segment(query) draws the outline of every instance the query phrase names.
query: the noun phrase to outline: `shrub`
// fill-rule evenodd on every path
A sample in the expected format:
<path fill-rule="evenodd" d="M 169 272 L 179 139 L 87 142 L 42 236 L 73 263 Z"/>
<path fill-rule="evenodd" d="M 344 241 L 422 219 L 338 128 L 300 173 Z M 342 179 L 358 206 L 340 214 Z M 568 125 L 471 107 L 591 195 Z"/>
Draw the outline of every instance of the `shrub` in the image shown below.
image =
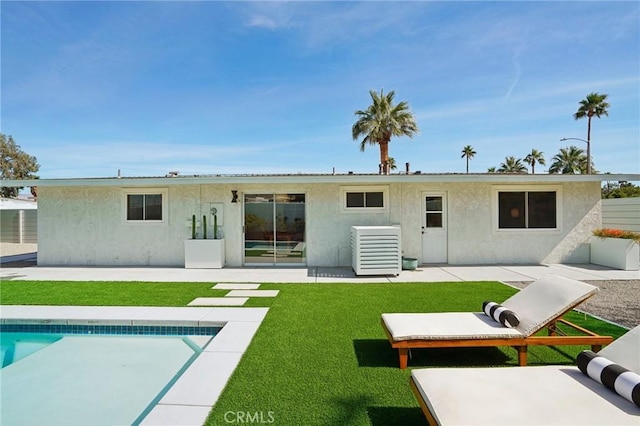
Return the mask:
<path fill-rule="evenodd" d="M 605 238 L 611 238 L 630 239 L 635 241 L 635 242 L 640 244 L 640 233 L 638 233 L 631 231 L 616 229 L 602 228 L 604 229 L 597 229 L 593 231 L 593 235 L 598 237 Z"/>

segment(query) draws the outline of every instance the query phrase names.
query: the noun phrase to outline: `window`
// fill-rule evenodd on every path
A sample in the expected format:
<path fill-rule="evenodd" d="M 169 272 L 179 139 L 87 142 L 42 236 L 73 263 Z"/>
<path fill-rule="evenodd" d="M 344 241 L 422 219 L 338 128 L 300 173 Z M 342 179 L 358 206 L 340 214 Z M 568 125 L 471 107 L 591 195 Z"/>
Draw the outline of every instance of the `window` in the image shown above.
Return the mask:
<path fill-rule="evenodd" d="M 347 208 L 384 208 L 383 197 L 383 192 L 347 192 L 346 197 L 346 204 Z"/>
<path fill-rule="evenodd" d="M 556 229 L 558 221 L 557 200 L 557 191 L 498 191 L 497 197 L 498 201 L 498 229 Z"/>
<path fill-rule="evenodd" d="M 387 192 L 386 188 L 343 188 L 344 210 L 349 211 L 360 211 L 365 210 L 370 211 L 374 210 L 381 211 L 386 209 L 386 204 Z"/>
<path fill-rule="evenodd" d="M 166 214 L 166 190 L 147 190 L 143 191 L 127 191 L 125 194 L 125 220 L 128 222 L 164 222 Z"/>
<path fill-rule="evenodd" d="M 427 228 L 443 228 L 443 196 L 426 196 L 425 202 L 426 206 L 426 218 L 425 223 Z"/>

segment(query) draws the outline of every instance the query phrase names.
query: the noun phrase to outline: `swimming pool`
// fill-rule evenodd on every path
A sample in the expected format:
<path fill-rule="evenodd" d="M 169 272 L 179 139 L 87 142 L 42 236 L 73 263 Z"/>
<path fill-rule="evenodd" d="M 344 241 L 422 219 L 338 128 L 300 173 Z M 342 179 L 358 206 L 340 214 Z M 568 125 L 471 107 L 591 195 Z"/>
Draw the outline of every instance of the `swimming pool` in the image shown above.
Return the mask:
<path fill-rule="evenodd" d="M 219 327 L 135 327 L 113 326 L 23 325 L 0 325 L 2 348 L 2 368 L 0 378 L 2 382 L 0 423 L 4 425 L 87 425 L 139 424 L 209 344 L 220 329 Z"/>
<path fill-rule="evenodd" d="M 91 335 L 67 335 L 0 370 L 1 424 L 64 424 L 105 424 L 202 425 L 219 397 L 267 313 L 269 308 L 116 307 L 44 306 L 21 306 L 1 305 L 0 310 L 0 323 L 4 327 L 30 323 L 37 327 L 71 326 L 75 328 L 92 327 Z M 194 335 L 192 330 L 179 336 L 139 335 L 94 335 L 104 327 L 122 327 L 132 330 L 150 326 L 164 327 L 175 325 L 203 329 L 224 326 L 213 339 L 208 335 Z M 40 412 L 41 418 L 21 419 L 20 413 Z M 128 411 L 127 419 L 115 420 L 120 411 Z M 50 409 L 59 413 L 59 419 L 52 418 Z M 17 373 L 12 370 L 22 370 L 22 377 Z M 91 407 L 91 400 L 100 402 Z M 139 397 L 138 389 L 145 395 Z M 78 410 L 85 414 L 76 416 Z"/>

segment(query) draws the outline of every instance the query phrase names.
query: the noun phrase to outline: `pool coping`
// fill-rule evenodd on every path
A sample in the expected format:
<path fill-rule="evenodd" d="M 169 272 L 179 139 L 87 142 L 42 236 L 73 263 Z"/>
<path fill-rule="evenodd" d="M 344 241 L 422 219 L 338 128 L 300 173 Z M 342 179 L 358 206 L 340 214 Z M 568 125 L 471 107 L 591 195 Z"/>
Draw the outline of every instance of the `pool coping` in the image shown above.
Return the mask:
<path fill-rule="evenodd" d="M 9 305 L 0 305 L 0 324 L 13 324 L 17 323 L 87 325 L 103 324 L 116 325 L 174 325 L 206 327 L 219 326 L 223 327 L 211 342 L 142 421 L 140 425 L 202 425 L 221 394 L 267 313 L 269 308 L 234 307 L 118 307 Z"/>

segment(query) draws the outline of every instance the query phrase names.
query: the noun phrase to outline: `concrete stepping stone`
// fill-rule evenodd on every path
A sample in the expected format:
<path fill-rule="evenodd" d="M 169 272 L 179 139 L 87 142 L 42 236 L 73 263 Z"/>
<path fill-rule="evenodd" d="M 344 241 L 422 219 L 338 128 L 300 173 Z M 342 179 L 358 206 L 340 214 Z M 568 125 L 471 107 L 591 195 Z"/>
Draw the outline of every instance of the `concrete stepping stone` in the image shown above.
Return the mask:
<path fill-rule="evenodd" d="M 228 293 L 224 296 L 229 298 L 238 297 L 275 297 L 279 294 L 279 290 L 233 290 Z"/>
<path fill-rule="evenodd" d="M 212 289 L 231 290 L 255 290 L 259 288 L 260 284 L 248 283 L 218 283 L 212 287 Z"/>
<path fill-rule="evenodd" d="M 240 306 L 244 305 L 247 301 L 249 297 L 238 297 L 234 298 L 222 297 L 199 297 L 190 302 L 187 306 Z"/>

